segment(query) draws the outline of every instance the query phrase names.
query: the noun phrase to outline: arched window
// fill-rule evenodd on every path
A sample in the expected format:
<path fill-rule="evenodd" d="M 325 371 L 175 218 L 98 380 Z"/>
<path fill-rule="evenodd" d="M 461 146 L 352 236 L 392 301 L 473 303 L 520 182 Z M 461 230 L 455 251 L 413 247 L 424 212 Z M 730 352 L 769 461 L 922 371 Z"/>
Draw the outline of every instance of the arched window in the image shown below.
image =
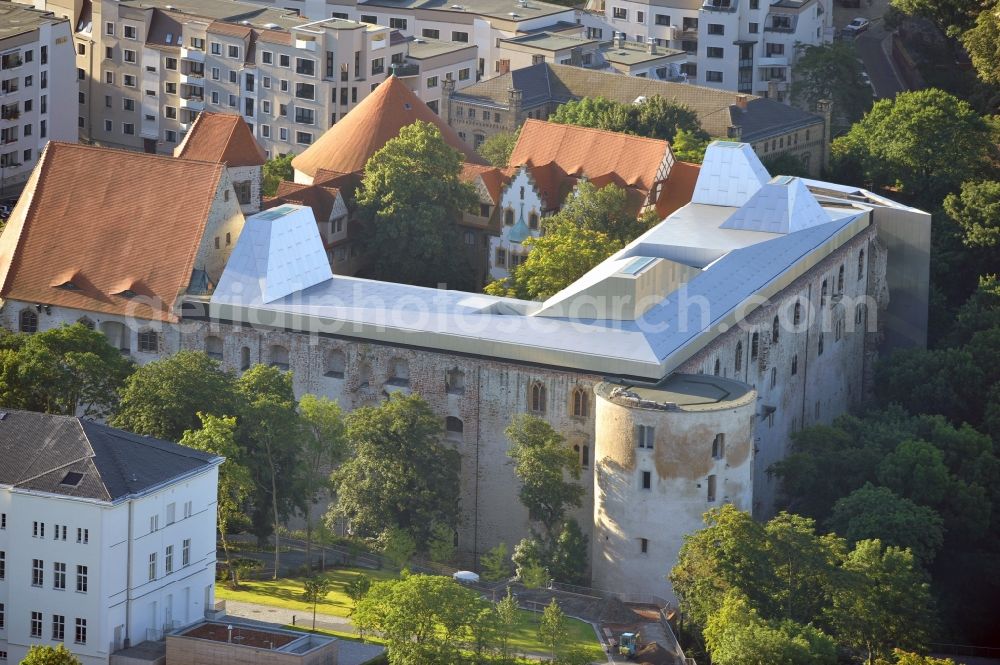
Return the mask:
<path fill-rule="evenodd" d="M 153 330 L 143 330 L 138 333 L 137 338 L 138 351 L 144 353 L 157 353 L 159 350 L 159 337 L 157 332 Z"/>
<path fill-rule="evenodd" d="M 720 375 L 721 370 L 721 366 L 720 359 L 716 357 L 714 365 L 714 375 L 718 376 L 719 375 Z"/>
<path fill-rule="evenodd" d="M 758 358 L 759 350 L 759 332 L 753 332 L 751 339 L 751 355 L 750 360 L 753 361 Z"/>
<path fill-rule="evenodd" d="M 340 349 L 332 349 L 326 353 L 325 369 L 324 376 L 335 378 L 343 378 L 345 373 L 346 361 L 345 354 Z"/>
<path fill-rule="evenodd" d="M 19 330 L 23 333 L 35 333 L 38 329 L 38 317 L 37 313 L 28 309 L 23 309 L 19 315 Z"/>
<path fill-rule="evenodd" d="M 577 454 L 581 468 L 589 468 L 589 446 L 585 444 L 575 444 L 573 447 L 574 452 Z"/>
<path fill-rule="evenodd" d="M 858 280 L 863 279 L 864 274 L 865 262 L 865 253 L 864 249 L 861 249 L 858 258 L 857 276 Z"/>
<path fill-rule="evenodd" d="M 529 215 L 529 228 L 536 231 L 539 227 L 539 217 L 537 213 L 531 212 Z"/>
<path fill-rule="evenodd" d="M 524 200 L 525 194 L 525 190 L 524 186 L 521 186 L 520 189 L 520 199 L 523 200 Z"/>
<path fill-rule="evenodd" d="M 456 367 L 446 373 L 446 392 L 450 394 L 464 394 L 465 390 L 465 373 Z"/>
<path fill-rule="evenodd" d="M 223 357 L 223 343 L 220 337 L 213 336 L 206 337 L 206 354 L 211 358 L 222 361 Z"/>
<path fill-rule="evenodd" d="M 772 342 L 778 342 L 779 338 L 779 330 L 780 328 L 779 317 L 776 315 L 773 320 L 772 327 Z"/>
<path fill-rule="evenodd" d="M 800 325 L 801 319 L 801 304 L 798 300 L 794 303 L 793 312 L 793 325 L 796 326 Z"/>
<path fill-rule="evenodd" d="M 514 211 L 509 208 L 504 211 L 504 221 L 505 225 L 510 226 L 514 225 Z"/>
<path fill-rule="evenodd" d="M 250 368 L 250 351 L 249 347 L 242 347 L 240 355 L 240 368 L 242 372 Z"/>
<path fill-rule="evenodd" d="M 84 316 L 76 322 L 90 330 L 95 330 L 95 322 L 88 317 Z"/>
<path fill-rule="evenodd" d="M 791 363 L 791 375 L 793 376 L 797 374 L 797 370 L 798 360 L 797 354 L 793 356 Z"/>
<path fill-rule="evenodd" d="M 529 406 L 531 411 L 537 413 L 545 413 L 546 409 L 546 387 L 540 382 L 536 381 L 531 383 L 529 390 Z"/>
<path fill-rule="evenodd" d="M 446 417 L 445 428 L 447 433 L 454 434 L 462 434 L 464 431 L 464 423 L 460 418 L 452 416 Z"/>
<path fill-rule="evenodd" d="M 289 368 L 289 353 L 286 347 L 279 345 L 270 345 L 268 353 L 268 362 L 270 366 L 275 367 L 286 372 Z"/>
<path fill-rule="evenodd" d="M 742 366 L 743 352 L 742 342 L 738 342 L 736 346 L 735 355 L 735 360 L 734 364 L 736 373 L 742 370 Z"/>
<path fill-rule="evenodd" d="M 104 334 L 111 345 L 117 348 L 123 353 L 130 353 L 130 335 L 129 331 L 122 323 L 113 321 L 105 321 L 100 324 L 100 331 Z"/>
<path fill-rule="evenodd" d="M 572 412 L 574 416 L 581 417 L 589 417 L 590 405 L 588 391 L 581 387 L 577 387 L 572 392 Z"/>
<path fill-rule="evenodd" d="M 817 355 L 822 355 L 824 351 L 824 336 L 822 332 L 820 332 L 818 338 L 818 342 Z"/>
<path fill-rule="evenodd" d="M 390 368 L 390 377 L 386 383 L 396 386 L 409 386 L 410 382 L 410 377 L 408 361 L 400 358 L 396 358 L 391 361 Z"/>
<path fill-rule="evenodd" d="M 838 272 L 837 287 L 837 293 L 842 294 L 844 290 L 844 280 L 845 268 L 843 264 L 839 268 Z"/>

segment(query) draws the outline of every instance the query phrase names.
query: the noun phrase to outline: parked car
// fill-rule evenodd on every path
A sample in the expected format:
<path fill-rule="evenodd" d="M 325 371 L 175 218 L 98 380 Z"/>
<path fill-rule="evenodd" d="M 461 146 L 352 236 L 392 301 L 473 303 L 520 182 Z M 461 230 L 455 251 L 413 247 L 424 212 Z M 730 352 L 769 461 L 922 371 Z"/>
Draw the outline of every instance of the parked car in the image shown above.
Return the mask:
<path fill-rule="evenodd" d="M 870 22 L 869 19 L 862 17 L 856 17 L 843 29 L 843 33 L 848 36 L 856 37 L 867 30 L 870 26 Z"/>
<path fill-rule="evenodd" d="M 12 212 L 13 208 L 10 204 L 5 203 L 0 205 L 0 218 L 5 219 L 9 217 Z"/>

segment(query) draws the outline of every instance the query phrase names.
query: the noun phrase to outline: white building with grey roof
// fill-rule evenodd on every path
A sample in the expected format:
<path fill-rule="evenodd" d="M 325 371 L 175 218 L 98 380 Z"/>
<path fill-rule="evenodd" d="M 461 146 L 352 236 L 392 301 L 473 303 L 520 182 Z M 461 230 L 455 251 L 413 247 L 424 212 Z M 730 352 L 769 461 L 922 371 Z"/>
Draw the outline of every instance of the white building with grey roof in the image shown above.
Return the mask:
<path fill-rule="evenodd" d="M 216 505 L 219 458 L 176 444 L 129 433 L 84 419 L 20 411 L 0 412 L 0 575 L 0 661 L 19 663 L 31 646 L 63 644 L 86 665 L 108 664 L 110 655 L 123 647 L 161 639 L 164 632 L 202 620 L 214 603 Z"/>

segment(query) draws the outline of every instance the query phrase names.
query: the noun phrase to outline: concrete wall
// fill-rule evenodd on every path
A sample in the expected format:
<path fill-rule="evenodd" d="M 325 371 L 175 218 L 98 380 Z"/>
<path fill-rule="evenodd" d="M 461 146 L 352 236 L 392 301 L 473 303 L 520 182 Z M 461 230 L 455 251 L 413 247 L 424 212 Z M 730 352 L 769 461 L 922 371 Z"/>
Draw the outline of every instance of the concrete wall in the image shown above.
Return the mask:
<path fill-rule="evenodd" d="M 181 663 L 185 665 L 336 665 L 339 648 L 339 640 L 332 640 L 323 646 L 302 655 L 273 650 L 174 635 L 170 635 L 166 637 L 167 662 L 173 664 Z"/>

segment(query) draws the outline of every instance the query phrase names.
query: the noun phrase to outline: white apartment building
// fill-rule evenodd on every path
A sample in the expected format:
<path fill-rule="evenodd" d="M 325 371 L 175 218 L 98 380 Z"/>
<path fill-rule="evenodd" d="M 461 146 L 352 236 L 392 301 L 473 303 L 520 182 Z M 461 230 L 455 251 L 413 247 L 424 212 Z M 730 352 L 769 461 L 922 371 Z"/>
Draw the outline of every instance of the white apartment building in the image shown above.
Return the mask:
<path fill-rule="evenodd" d="M 830 42 L 834 36 L 832 6 L 825 0 L 590 0 L 592 9 L 602 12 L 614 31 L 625 34 L 626 39 L 678 49 L 688 53 L 688 62 L 682 67 L 690 81 L 701 85 L 763 96 L 776 96 L 780 101 L 786 98 L 798 44 L 812 45 Z"/>
<path fill-rule="evenodd" d="M 10 410 L 0 415 L 0 526 L 0 661 L 19 663 L 31 646 L 63 643 L 86 665 L 106 664 L 116 650 L 148 640 L 162 639 L 163 632 L 201 620 L 214 603 L 216 500 L 219 458 L 171 443 L 136 435 L 83 419 Z"/>
<path fill-rule="evenodd" d="M 510 69 L 510 53 L 502 40 L 543 31 L 562 33 L 572 36 L 587 36 L 599 39 L 611 37 L 603 17 L 596 13 L 536 0 L 483 0 L 449 3 L 424 0 L 252 0 L 256 2 L 298 10 L 305 16 L 313 18 L 335 17 L 388 26 L 408 36 L 475 44 L 478 50 L 478 76 L 487 78 Z"/>
<path fill-rule="evenodd" d="M 45 143 L 50 139 L 76 141 L 76 131 L 72 114 L 64 111 L 74 105 L 74 72 L 70 22 L 51 13 L 5 2 L 0 4 L 0 197 L 23 184 L 31 172 Z"/>
<path fill-rule="evenodd" d="M 436 50 L 414 45 L 415 58 L 408 57 L 412 41 L 389 27 L 333 18 L 308 19 L 291 10 L 261 7 L 232 0 L 168 0 L 121 2 L 114 0 L 42 0 L 36 3 L 72 19 L 75 25 L 76 63 L 80 85 L 78 122 L 82 138 L 102 145 L 169 154 L 178 146 L 199 112 L 207 110 L 241 114 L 268 155 L 300 153 L 362 100 L 397 67 L 405 68 L 412 86 L 425 101 L 440 103 L 440 81 L 452 76 L 460 89 L 475 82 L 476 51 L 475 46 L 439 44 Z"/>

